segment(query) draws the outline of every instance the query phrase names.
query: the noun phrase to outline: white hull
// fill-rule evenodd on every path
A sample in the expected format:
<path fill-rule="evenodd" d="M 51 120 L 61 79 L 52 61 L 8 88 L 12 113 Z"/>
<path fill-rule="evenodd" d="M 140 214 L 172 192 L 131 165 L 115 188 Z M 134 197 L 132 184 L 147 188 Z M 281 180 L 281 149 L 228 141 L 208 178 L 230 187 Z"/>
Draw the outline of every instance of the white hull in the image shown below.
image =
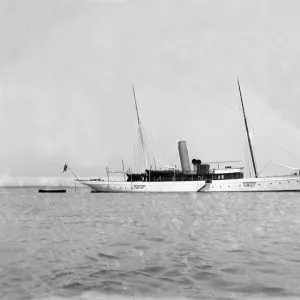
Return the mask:
<path fill-rule="evenodd" d="M 253 178 L 247 178 L 231 180 L 214 180 L 210 183 L 206 183 L 201 192 L 275 192 L 296 191 L 300 191 L 299 176 L 283 176 L 281 177 L 275 177 Z"/>
<path fill-rule="evenodd" d="M 137 192 L 277 192 L 300 191 L 299 176 L 285 176 L 281 177 L 250 178 L 226 180 L 212 180 L 211 183 L 205 183 L 205 181 L 182 181 L 160 182 L 116 182 L 100 181 L 80 180 L 79 182 L 92 188 L 92 191 L 97 192 L 112 192 L 119 193 L 130 192 L 128 193 Z"/>
<path fill-rule="evenodd" d="M 136 192 L 196 192 L 200 190 L 205 185 L 205 181 L 187 181 L 157 182 L 121 182 L 115 181 L 117 182 L 97 181 L 90 181 L 80 180 L 79 182 L 92 188 L 92 191 L 97 192 L 114 192 L 118 193 L 120 192 L 124 193 L 129 192 L 129 193 Z"/>

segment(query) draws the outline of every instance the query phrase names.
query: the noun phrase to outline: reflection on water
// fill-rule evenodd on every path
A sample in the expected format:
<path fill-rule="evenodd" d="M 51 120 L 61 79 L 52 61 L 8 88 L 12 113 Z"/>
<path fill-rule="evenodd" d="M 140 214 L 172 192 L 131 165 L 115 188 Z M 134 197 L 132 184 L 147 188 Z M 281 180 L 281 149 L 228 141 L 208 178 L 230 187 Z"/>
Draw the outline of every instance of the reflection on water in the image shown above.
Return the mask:
<path fill-rule="evenodd" d="M 66 194 L 38 194 L 36 189 L 24 189 L 10 190 L 0 189 L 0 299 L 12 300 L 25 299 L 73 299 L 123 299 L 166 299 L 300 299 L 300 193 L 269 193 L 153 194 L 92 194 L 86 189 L 78 190 L 76 194 L 71 188 Z"/>

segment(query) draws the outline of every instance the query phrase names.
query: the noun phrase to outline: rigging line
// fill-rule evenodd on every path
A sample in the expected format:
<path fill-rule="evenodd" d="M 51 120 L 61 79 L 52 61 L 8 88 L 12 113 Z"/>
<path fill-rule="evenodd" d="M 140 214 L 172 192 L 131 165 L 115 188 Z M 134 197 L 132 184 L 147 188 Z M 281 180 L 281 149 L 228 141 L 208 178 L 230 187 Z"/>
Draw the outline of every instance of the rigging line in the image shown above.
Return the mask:
<path fill-rule="evenodd" d="M 145 167 L 148 168 L 148 163 L 150 162 L 149 153 L 147 145 L 146 137 L 143 132 L 142 128 L 141 127 L 140 133 L 140 137 L 142 141 L 142 149 L 144 156 L 145 163 Z"/>
<path fill-rule="evenodd" d="M 248 143 L 246 137 L 245 138 L 245 146 L 247 158 L 247 165 L 249 176 L 249 177 L 253 177 L 253 170 L 251 160 L 251 156 Z"/>
<path fill-rule="evenodd" d="M 153 158 L 155 162 L 156 162 L 162 166 L 169 169 L 175 169 L 174 165 L 173 167 L 167 166 L 163 164 L 154 158 Z"/>
<path fill-rule="evenodd" d="M 273 140 L 269 138 L 264 135 L 262 135 L 262 138 L 267 140 L 272 143 L 276 145 L 275 146 L 283 150 L 284 151 L 292 157 L 298 161 L 299 164 L 300 162 L 300 161 L 298 157 L 297 157 L 292 153 L 288 150 L 282 146 L 275 140 Z"/>
<path fill-rule="evenodd" d="M 247 153 L 248 167 L 249 176 L 252 177 L 253 177 L 253 174 L 254 172 L 251 160 L 251 154 L 249 149 L 249 145 L 246 137 L 245 140 L 245 145 Z"/>
<path fill-rule="evenodd" d="M 239 110 L 240 118 L 241 124 L 240 122 L 241 129 L 243 140 L 243 149 L 245 165 L 245 170 L 246 176 L 249 171 L 248 160 L 247 151 L 248 147 L 246 145 L 246 138 L 245 129 L 243 125 L 243 121 L 242 112 L 241 106 L 239 104 Z"/>
<path fill-rule="evenodd" d="M 133 82 L 132 84 L 133 95 L 134 97 L 135 105 L 137 116 L 138 122 L 138 126 L 140 134 L 139 137 L 140 135 L 140 140 L 144 156 L 145 164 L 145 165 L 148 170 L 148 165 L 145 154 L 144 145 L 144 139 L 143 134 L 141 128 L 141 124 L 140 120 L 139 115 L 137 104 L 135 91 Z"/>
<path fill-rule="evenodd" d="M 152 144 L 153 143 L 149 143 L 149 140 L 154 141 L 155 144 L 158 145 L 158 141 L 151 133 L 144 125 L 145 124 L 141 124 L 141 127 L 143 131 L 144 135 L 145 143 L 146 141 L 145 146 L 148 154 L 149 164 L 153 163 L 152 162 L 152 158 L 154 158 L 155 154 L 154 156 L 154 151 L 152 151 L 152 148 L 148 146 Z M 165 152 L 161 150 L 161 147 L 157 147 L 162 151 L 159 151 L 160 156 L 162 155 L 168 161 L 170 161 L 169 156 Z M 179 158 L 178 157 L 178 154 L 177 152 L 175 159 Z M 159 153 L 157 152 L 155 152 L 157 154 Z M 177 160 L 176 163 L 177 165 Z M 173 161 L 172 159 L 171 161 Z"/>
<path fill-rule="evenodd" d="M 296 170 L 300 170 L 300 168 L 291 167 L 278 163 L 274 161 L 271 161 L 274 163 L 278 165 L 289 169 Z"/>
<path fill-rule="evenodd" d="M 242 109 L 241 105 L 238 105 L 238 108 L 240 120 L 240 126 L 243 139 L 243 151 L 244 155 L 245 171 L 246 177 L 248 173 L 250 178 L 251 177 L 251 173 L 249 155 L 249 150 L 247 144 L 246 131 L 244 126 L 243 125 L 243 116 Z"/>
<path fill-rule="evenodd" d="M 147 158 L 149 163 L 151 164 L 151 156 L 153 157 L 151 149 L 149 146 L 149 143 L 147 131 L 146 132 L 145 128 L 143 124 L 141 124 L 141 130 L 143 134 L 145 150 Z"/>
<path fill-rule="evenodd" d="M 145 154 L 148 165 L 152 165 L 152 158 L 154 157 L 153 152 L 150 146 L 149 139 L 149 134 L 144 125 L 145 124 L 141 124 L 141 130 L 143 134 L 144 140 L 144 142 Z"/>
<path fill-rule="evenodd" d="M 249 148 L 249 145 L 247 137 L 247 132 L 245 126 L 245 124 L 243 129 L 244 139 L 244 143 L 245 155 L 247 167 L 247 176 L 252 177 L 253 177 L 253 170 L 250 156 L 251 156 Z M 242 124 L 244 124 L 243 111 L 241 106 L 241 110 Z"/>
<path fill-rule="evenodd" d="M 154 157 L 153 152 L 151 148 L 150 146 L 149 148 L 149 137 L 150 135 L 143 124 L 141 124 L 141 129 L 143 133 L 144 139 L 145 152 L 147 161 L 150 166 L 152 163 L 152 158 Z"/>
<path fill-rule="evenodd" d="M 253 170 L 254 168 L 255 177 L 257 177 L 256 165 L 254 157 L 254 155 L 250 138 L 249 133 L 247 121 L 245 113 L 243 101 L 242 96 L 239 80 L 237 77 L 237 79 L 238 85 L 240 97 L 241 102 L 243 111 L 244 120 L 247 133 L 248 142 L 251 156 L 252 160 Z"/>
<path fill-rule="evenodd" d="M 138 134 L 139 134 L 138 129 L 137 130 L 136 135 L 135 133 L 134 138 L 135 154 L 135 165 L 134 163 L 135 168 L 134 172 L 140 172 L 141 167 L 140 166 L 142 160 L 141 157 L 141 153 L 140 149 L 141 147 Z"/>
<path fill-rule="evenodd" d="M 249 163 L 249 157 L 247 143 L 246 139 L 244 137 L 244 145 L 245 153 L 244 151 L 245 155 L 246 170 L 246 174 L 250 176 L 248 177 L 251 177 L 251 171 Z"/>
<path fill-rule="evenodd" d="M 150 135 L 143 124 L 142 124 L 141 128 L 143 132 L 145 142 L 145 146 L 148 154 L 149 155 L 148 159 L 149 158 L 150 161 L 150 156 L 153 156 L 153 154 L 151 148 L 150 146 L 149 148 L 149 136 L 151 137 Z"/>
<path fill-rule="evenodd" d="M 239 109 L 241 124 L 240 122 L 242 129 L 243 141 L 245 165 L 245 172 L 246 176 L 252 177 L 251 176 L 251 171 L 249 161 L 249 155 L 248 151 L 249 151 L 247 143 L 247 137 L 246 130 L 244 125 L 244 121 L 242 108 L 239 102 Z"/>
<path fill-rule="evenodd" d="M 298 161 L 298 164 L 300 162 L 299 158 L 294 155 L 289 151 L 283 147 L 279 145 L 278 146 L 288 153 L 288 154 Z"/>
<path fill-rule="evenodd" d="M 135 139 L 133 134 L 133 143 L 134 157 L 134 162 L 133 166 L 136 167 L 136 150 L 135 147 L 136 149 L 135 143 Z"/>
<path fill-rule="evenodd" d="M 146 142 L 145 147 L 146 145 L 149 156 L 149 162 L 151 162 L 153 157 L 157 155 L 154 155 L 154 151 L 152 151 L 152 148 L 148 146 L 152 144 L 153 143 L 149 143 L 149 139 L 150 140 L 156 144 L 157 145 L 158 145 L 158 141 L 144 125 L 143 123 L 142 126 L 141 126 L 143 130 L 145 141 Z M 157 147 L 161 150 L 159 153 L 160 155 L 161 153 L 163 157 L 169 161 L 168 157 L 161 149 L 161 147 Z M 155 153 L 158 154 L 156 151 Z"/>
<path fill-rule="evenodd" d="M 145 152 L 144 139 L 143 134 L 139 125 L 139 135 L 142 149 L 144 156 L 145 164 L 147 167 L 147 161 Z"/>
<path fill-rule="evenodd" d="M 247 144 L 246 131 L 244 126 L 243 125 L 243 118 L 242 109 L 240 105 L 239 104 L 239 109 L 240 119 L 241 123 L 240 123 L 243 139 L 244 158 L 245 166 L 245 171 L 246 177 L 248 174 L 250 178 L 252 174 L 250 166 L 249 149 Z"/>
<path fill-rule="evenodd" d="M 143 152 L 141 143 L 140 142 L 139 129 L 137 132 L 136 140 L 137 158 L 137 172 L 141 172 L 142 167 L 141 163 L 143 159 L 142 158 L 142 152 Z"/>
<path fill-rule="evenodd" d="M 138 146 L 139 144 L 138 151 L 138 168 L 139 172 L 142 172 L 143 164 L 142 162 L 144 159 L 145 163 L 145 168 L 143 169 L 147 169 L 148 157 L 149 156 L 145 142 L 145 140 L 144 142 L 144 147 L 142 147 L 142 144 L 137 142 Z M 140 136 L 140 131 L 138 131 L 138 140 Z M 144 140 L 146 139 L 142 139 Z"/>
<path fill-rule="evenodd" d="M 172 161 L 176 161 L 174 163 L 175 168 L 178 164 L 179 160 L 179 153 L 177 153 L 175 159 Z"/>
<path fill-rule="evenodd" d="M 258 175 L 269 166 L 272 162 L 272 160 L 271 160 L 259 171 Z"/>

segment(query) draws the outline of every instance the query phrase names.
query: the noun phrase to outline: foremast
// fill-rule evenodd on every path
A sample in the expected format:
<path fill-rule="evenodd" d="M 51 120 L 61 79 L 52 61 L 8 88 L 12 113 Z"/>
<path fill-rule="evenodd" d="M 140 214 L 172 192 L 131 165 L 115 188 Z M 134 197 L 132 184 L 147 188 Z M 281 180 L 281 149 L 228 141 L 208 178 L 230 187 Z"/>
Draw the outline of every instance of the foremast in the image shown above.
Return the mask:
<path fill-rule="evenodd" d="M 243 115 L 245 126 L 247 137 L 250 153 L 251 157 L 252 165 L 254 172 L 254 174 L 256 178 L 258 177 L 256 164 L 254 156 L 254 154 L 250 137 L 249 132 L 246 115 L 245 112 L 242 96 L 239 80 L 237 77 L 237 80 L 239 91 L 241 103 L 243 114 Z"/>
<path fill-rule="evenodd" d="M 140 120 L 138 108 L 137 104 L 135 91 L 133 82 L 132 85 L 132 87 L 135 104 L 136 111 L 138 123 L 138 128 L 140 140 L 141 146 L 143 153 L 145 165 L 146 169 L 148 169 L 147 154 L 147 149 L 144 136 L 141 125 L 141 121 Z M 149 157 L 148 158 L 149 160 Z"/>

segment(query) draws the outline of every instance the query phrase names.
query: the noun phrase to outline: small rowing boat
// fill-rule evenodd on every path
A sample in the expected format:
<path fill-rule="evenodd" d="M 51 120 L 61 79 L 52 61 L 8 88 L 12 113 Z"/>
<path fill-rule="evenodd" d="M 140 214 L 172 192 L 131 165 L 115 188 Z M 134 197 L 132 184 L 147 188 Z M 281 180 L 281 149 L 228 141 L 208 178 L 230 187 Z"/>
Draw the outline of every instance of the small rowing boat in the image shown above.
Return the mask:
<path fill-rule="evenodd" d="M 39 193 L 65 193 L 66 191 L 66 189 L 39 189 Z"/>

